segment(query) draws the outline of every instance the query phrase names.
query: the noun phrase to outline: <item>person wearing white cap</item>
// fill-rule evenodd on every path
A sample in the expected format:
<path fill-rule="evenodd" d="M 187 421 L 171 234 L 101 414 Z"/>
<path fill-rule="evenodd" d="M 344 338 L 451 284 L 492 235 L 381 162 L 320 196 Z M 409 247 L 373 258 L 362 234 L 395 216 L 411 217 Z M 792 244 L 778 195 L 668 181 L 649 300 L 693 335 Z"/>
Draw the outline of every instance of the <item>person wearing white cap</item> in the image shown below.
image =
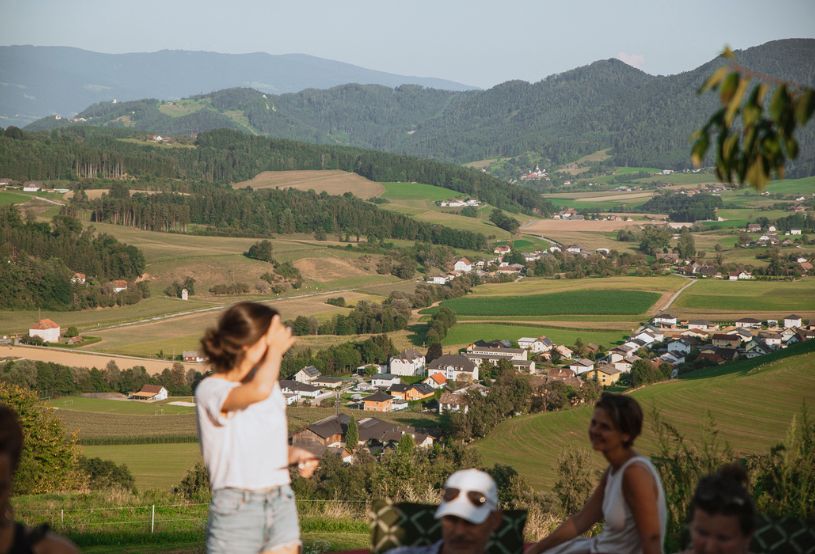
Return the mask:
<path fill-rule="evenodd" d="M 488 541 L 493 532 L 499 528 L 503 516 L 498 506 L 498 496 L 496 484 L 490 475 L 477 469 L 468 469 L 455 472 L 447 480 L 444 487 L 443 500 L 435 514 L 435 518 L 441 520 L 442 530 L 442 539 L 431 546 L 399 547 L 391 550 L 386 554 L 481 554 L 485 552 Z"/>

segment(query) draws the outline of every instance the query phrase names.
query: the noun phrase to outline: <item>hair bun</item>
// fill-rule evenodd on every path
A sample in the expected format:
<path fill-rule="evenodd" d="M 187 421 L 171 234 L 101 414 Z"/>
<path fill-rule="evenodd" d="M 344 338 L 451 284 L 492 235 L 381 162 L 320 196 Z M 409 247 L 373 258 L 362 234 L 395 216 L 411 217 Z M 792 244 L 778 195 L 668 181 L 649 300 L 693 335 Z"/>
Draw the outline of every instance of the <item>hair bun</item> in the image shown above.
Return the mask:
<path fill-rule="evenodd" d="M 741 485 L 746 488 L 748 485 L 748 475 L 744 467 L 736 461 L 722 466 L 718 469 L 717 473 L 720 479 L 734 482 Z"/>

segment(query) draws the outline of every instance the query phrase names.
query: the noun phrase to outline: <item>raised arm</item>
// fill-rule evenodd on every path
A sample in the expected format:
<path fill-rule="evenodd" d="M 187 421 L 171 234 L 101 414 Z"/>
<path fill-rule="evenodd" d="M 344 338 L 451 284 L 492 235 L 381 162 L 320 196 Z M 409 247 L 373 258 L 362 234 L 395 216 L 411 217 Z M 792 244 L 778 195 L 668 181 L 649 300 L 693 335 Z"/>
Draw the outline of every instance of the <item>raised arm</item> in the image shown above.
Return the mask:
<path fill-rule="evenodd" d="M 270 395 L 279 376 L 282 357 L 295 342 L 290 329 L 282 323 L 279 316 L 275 314 L 267 332 L 260 340 L 265 343 L 265 354 L 250 380 L 232 389 L 222 405 L 221 411 L 225 413 L 243 409 L 254 403 L 264 400 Z"/>
<path fill-rule="evenodd" d="M 527 549 L 526 554 L 536 554 L 544 552 L 586 532 L 596 523 L 602 520 L 602 506 L 607 476 L 607 471 L 581 510 L 566 520 L 551 534 Z"/>
<path fill-rule="evenodd" d="M 641 463 L 633 463 L 625 469 L 622 483 L 624 498 L 632 513 L 640 539 L 643 554 L 660 554 L 662 550 L 663 537 L 661 535 L 658 507 L 658 488 L 653 476 L 647 468 Z"/>

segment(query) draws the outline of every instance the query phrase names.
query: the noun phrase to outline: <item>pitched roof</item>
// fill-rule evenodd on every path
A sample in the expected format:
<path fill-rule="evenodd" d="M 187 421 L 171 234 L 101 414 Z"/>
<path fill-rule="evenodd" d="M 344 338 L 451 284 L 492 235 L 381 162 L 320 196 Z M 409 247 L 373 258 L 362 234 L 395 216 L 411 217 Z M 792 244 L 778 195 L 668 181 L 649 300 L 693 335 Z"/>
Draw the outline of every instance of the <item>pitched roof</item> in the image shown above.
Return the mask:
<path fill-rule="evenodd" d="M 443 385 L 447 382 L 447 378 L 441 373 L 435 373 L 428 378 L 432 380 L 435 382 L 439 385 Z"/>
<path fill-rule="evenodd" d="M 428 369 L 446 369 L 449 365 L 457 371 L 461 371 L 474 372 L 476 368 L 476 363 L 460 355 L 443 355 L 428 364 Z"/>
<path fill-rule="evenodd" d="M 60 325 L 53 321 L 49 319 L 41 319 L 29 329 L 43 330 L 52 329 L 56 329 L 60 328 Z"/>
<path fill-rule="evenodd" d="M 337 415 L 333 415 L 322 419 L 309 425 L 307 429 L 313 432 L 323 438 L 327 438 L 331 436 L 339 434 L 342 435 L 347 429 L 347 427 L 350 422 L 350 417 L 345 414 L 341 414 Z"/>
<path fill-rule="evenodd" d="M 792 314 L 787 316 L 783 319 L 801 319 L 801 316 L 800 316 L 796 314 Z"/>
<path fill-rule="evenodd" d="M 320 390 L 319 388 L 313 385 L 292 380 L 282 380 L 279 382 L 281 389 L 287 389 L 292 391 L 301 392 L 314 392 Z"/>
<path fill-rule="evenodd" d="M 382 402 L 395 399 L 394 397 L 382 391 L 379 391 L 375 393 L 362 399 L 365 402 L 369 401 L 374 402 Z"/>
<path fill-rule="evenodd" d="M 306 366 L 302 368 L 301 368 L 300 372 L 301 371 L 310 377 L 317 377 L 321 375 L 321 373 L 316 367 L 312 366 Z"/>
<path fill-rule="evenodd" d="M 408 387 L 409 389 L 413 389 L 420 393 L 425 395 L 434 393 L 434 391 L 428 384 L 422 383 L 416 383 Z"/>
<path fill-rule="evenodd" d="M 735 321 L 737 323 L 745 323 L 756 324 L 761 323 L 760 320 L 748 317 L 744 317 L 746 318 L 742 318 Z"/>
<path fill-rule="evenodd" d="M 411 360 L 418 358 L 423 357 L 423 354 L 414 349 L 406 349 L 399 353 L 399 355 L 394 357 L 398 359 Z"/>
<path fill-rule="evenodd" d="M 164 387 L 160 385 L 144 384 L 139 393 L 159 394 Z"/>

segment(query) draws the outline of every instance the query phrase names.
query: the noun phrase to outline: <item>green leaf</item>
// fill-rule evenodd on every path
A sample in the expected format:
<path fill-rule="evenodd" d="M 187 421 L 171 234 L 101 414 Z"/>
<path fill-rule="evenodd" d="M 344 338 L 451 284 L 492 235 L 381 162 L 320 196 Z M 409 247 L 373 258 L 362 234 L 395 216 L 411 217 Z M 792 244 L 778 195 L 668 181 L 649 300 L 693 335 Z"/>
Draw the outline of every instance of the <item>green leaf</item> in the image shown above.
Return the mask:
<path fill-rule="evenodd" d="M 726 66 L 722 66 L 709 76 L 703 84 L 698 91 L 699 94 L 703 93 L 711 89 L 716 87 L 722 80 L 730 69 Z"/>
<path fill-rule="evenodd" d="M 766 186 L 768 179 L 764 169 L 764 165 L 761 156 L 758 156 L 749 167 L 746 173 L 746 180 L 755 188 L 761 190 Z"/>
<path fill-rule="evenodd" d="M 769 113 L 771 117 L 777 124 L 781 124 L 784 114 L 784 112 L 790 109 L 789 102 L 789 97 L 785 85 L 781 85 L 776 90 L 770 102 L 769 109 Z"/>
<path fill-rule="evenodd" d="M 702 166 L 702 162 L 709 147 L 709 135 L 706 133 L 700 133 L 692 148 L 691 159 L 692 163 L 695 168 L 698 168 Z"/>
<path fill-rule="evenodd" d="M 794 138 L 790 137 L 785 140 L 785 146 L 787 153 L 788 159 L 796 159 L 798 155 L 799 151 L 798 142 Z"/>
<path fill-rule="evenodd" d="M 795 119 L 799 125 L 805 125 L 811 117 L 815 108 L 815 91 L 807 88 L 800 94 L 795 103 Z"/>
<path fill-rule="evenodd" d="M 735 56 L 733 52 L 730 48 L 729 46 L 726 46 L 721 55 L 721 56 L 725 58 L 730 59 L 734 58 Z"/>
<path fill-rule="evenodd" d="M 733 94 L 729 101 L 728 107 L 724 117 L 725 123 L 728 126 L 732 125 L 733 120 L 740 107 L 743 96 L 749 85 L 749 79 L 740 79 L 738 83 L 736 91 Z"/>
<path fill-rule="evenodd" d="M 739 85 L 741 78 L 740 74 L 737 72 L 732 72 L 726 76 L 720 89 L 720 100 L 722 104 L 726 106 L 729 104 Z"/>

